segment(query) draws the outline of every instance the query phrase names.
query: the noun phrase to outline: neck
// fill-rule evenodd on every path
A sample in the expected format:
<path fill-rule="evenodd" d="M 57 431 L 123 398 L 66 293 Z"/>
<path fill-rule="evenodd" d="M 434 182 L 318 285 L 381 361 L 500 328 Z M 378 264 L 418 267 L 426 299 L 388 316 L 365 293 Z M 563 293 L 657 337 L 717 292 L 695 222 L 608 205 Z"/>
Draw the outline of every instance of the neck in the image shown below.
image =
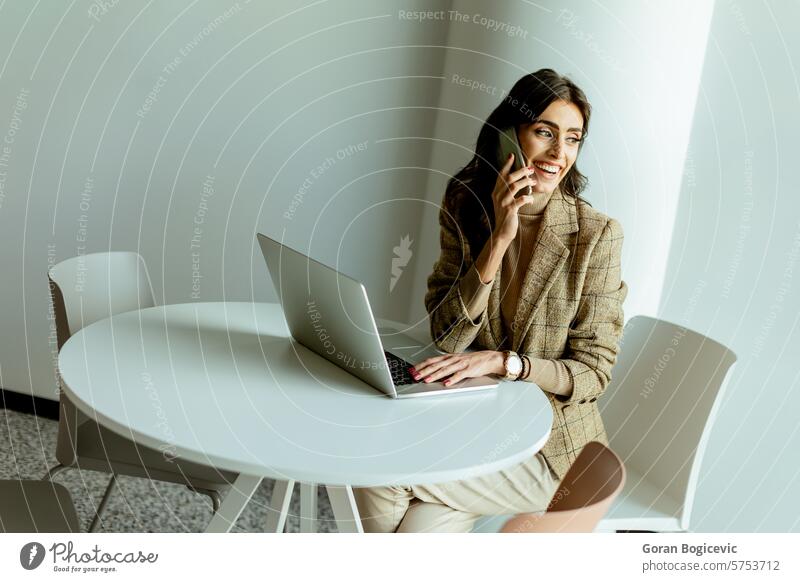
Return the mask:
<path fill-rule="evenodd" d="M 549 201 L 552 196 L 552 192 L 546 193 L 533 192 L 533 196 L 534 198 L 532 202 L 527 203 L 520 207 L 518 214 L 523 215 L 539 215 L 543 213 Z"/>

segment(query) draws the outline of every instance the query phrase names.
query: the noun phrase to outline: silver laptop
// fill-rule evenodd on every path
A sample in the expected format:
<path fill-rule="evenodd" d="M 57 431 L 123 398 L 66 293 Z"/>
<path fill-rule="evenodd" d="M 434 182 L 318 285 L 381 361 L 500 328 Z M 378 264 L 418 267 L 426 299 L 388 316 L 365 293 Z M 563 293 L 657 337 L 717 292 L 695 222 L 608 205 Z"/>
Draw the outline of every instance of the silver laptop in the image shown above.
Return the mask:
<path fill-rule="evenodd" d="M 415 381 L 407 369 L 430 357 L 444 354 L 431 345 L 425 346 L 401 332 L 389 328 L 378 330 L 363 284 L 264 235 L 258 233 L 257 237 L 292 336 L 303 345 L 392 398 L 401 398 L 447 394 L 496 388 L 499 384 L 498 380 L 488 376 L 463 379 L 449 387 L 438 381 L 429 383 Z"/>

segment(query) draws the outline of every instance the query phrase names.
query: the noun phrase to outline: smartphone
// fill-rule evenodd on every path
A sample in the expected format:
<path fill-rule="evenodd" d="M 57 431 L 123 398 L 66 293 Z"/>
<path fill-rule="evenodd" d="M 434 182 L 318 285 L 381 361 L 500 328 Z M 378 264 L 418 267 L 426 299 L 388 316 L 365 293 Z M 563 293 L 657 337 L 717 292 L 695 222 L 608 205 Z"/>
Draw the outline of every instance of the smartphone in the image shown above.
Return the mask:
<path fill-rule="evenodd" d="M 510 153 L 514 153 L 514 161 L 511 170 L 513 172 L 522 169 L 525 163 L 525 158 L 518 140 L 515 126 L 512 126 L 504 130 L 499 133 L 498 156 L 498 170 L 504 166 Z M 517 196 L 531 193 L 530 185 L 527 189 L 518 191 Z"/>

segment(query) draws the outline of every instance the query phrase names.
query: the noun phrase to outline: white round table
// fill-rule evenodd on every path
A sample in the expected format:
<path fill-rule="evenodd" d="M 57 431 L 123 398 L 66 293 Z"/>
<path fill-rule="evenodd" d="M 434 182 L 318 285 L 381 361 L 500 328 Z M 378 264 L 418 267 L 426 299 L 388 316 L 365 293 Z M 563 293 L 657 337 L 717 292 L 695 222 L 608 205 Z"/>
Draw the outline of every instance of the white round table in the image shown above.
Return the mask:
<path fill-rule="evenodd" d="M 125 313 L 94 323 L 74 334 L 61 349 L 57 363 L 64 391 L 82 412 L 110 429 L 151 448 L 169 448 L 180 457 L 240 474 L 206 531 L 229 531 L 263 477 L 278 479 L 272 502 L 276 517 L 268 527 L 281 532 L 295 481 L 314 487 L 302 490 L 303 502 L 314 504 L 317 484 L 326 484 L 340 530 L 361 531 L 351 486 L 408 485 L 458 480 L 494 472 L 524 461 L 538 452 L 549 436 L 553 416 L 548 400 L 537 385 L 527 382 L 503 382 L 497 390 L 397 400 L 390 398 L 291 339 L 279 304 L 225 302 L 169 305 Z M 399 326 L 396 322 L 381 320 L 379 326 Z M 314 517 L 303 509 L 309 524 Z"/>

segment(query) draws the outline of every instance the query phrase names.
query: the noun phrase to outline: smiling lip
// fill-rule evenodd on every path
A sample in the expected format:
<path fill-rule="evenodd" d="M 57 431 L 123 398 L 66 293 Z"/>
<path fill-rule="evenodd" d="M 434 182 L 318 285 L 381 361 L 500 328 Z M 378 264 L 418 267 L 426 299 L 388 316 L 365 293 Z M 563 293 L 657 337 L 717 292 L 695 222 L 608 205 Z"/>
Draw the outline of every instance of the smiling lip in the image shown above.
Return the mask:
<path fill-rule="evenodd" d="M 554 174 L 550 174 L 546 172 L 534 164 L 531 164 L 534 166 L 535 172 L 545 180 L 552 180 L 556 178 L 561 174 L 561 170 Z"/>

